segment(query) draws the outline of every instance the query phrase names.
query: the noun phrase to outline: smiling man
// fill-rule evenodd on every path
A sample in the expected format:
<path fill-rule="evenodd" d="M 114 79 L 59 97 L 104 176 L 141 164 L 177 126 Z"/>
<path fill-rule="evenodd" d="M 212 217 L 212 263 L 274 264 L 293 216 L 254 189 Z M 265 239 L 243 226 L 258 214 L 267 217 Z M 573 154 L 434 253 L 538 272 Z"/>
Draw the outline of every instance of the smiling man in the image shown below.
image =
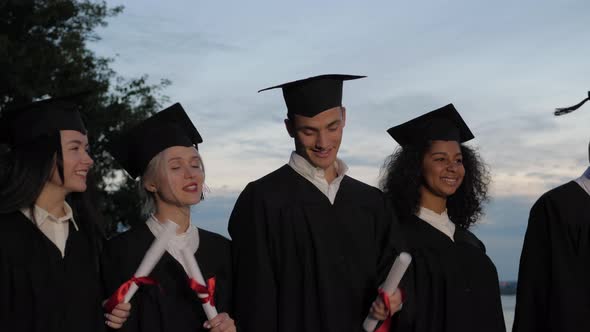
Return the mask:
<path fill-rule="evenodd" d="M 287 165 L 248 185 L 241 194 L 231 215 L 229 231 L 233 241 L 236 322 L 243 331 L 358 331 L 375 297 L 377 288 L 396 254 L 396 223 L 389 207 L 379 190 L 346 176 L 348 166 L 337 157 L 346 121 L 346 110 L 342 105 L 342 93 L 343 81 L 357 79 L 363 76 L 339 75 L 324 75 L 279 85 L 264 90 L 282 88 L 288 112 L 285 124 L 289 135 L 294 139 L 295 149 Z"/>

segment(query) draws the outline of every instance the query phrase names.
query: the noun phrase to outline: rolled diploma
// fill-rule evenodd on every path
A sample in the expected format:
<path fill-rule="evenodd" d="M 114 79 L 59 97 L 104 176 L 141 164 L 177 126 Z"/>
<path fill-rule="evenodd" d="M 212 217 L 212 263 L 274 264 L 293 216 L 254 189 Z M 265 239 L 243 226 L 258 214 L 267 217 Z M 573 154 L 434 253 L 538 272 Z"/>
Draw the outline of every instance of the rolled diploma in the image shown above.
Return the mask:
<path fill-rule="evenodd" d="M 186 249 L 182 250 L 183 259 L 187 268 L 187 272 L 189 277 L 197 281 L 199 284 L 207 286 L 201 271 L 195 258 L 193 253 Z M 208 320 L 210 320 L 219 314 L 216 309 L 209 301 L 205 303 L 201 303 Z M 200 294 L 197 296 L 201 297 Z"/>
<path fill-rule="evenodd" d="M 398 286 L 401 280 L 412 260 L 411 255 L 403 251 L 396 259 L 388 274 L 388 276 L 380 288 L 389 295 L 394 293 Z M 378 324 L 378 320 L 374 319 L 368 315 L 363 323 L 363 328 L 368 332 L 373 332 Z"/>
<path fill-rule="evenodd" d="M 145 277 L 149 275 L 155 266 L 166 251 L 166 247 L 169 241 L 176 233 L 178 228 L 177 224 L 168 220 L 162 224 L 164 231 L 151 244 L 134 275 L 136 277 Z M 134 283 L 132 283 L 124 298 L 124 303 L 128 303 L 134 295 L 138 289 L 138 286 Z"/>

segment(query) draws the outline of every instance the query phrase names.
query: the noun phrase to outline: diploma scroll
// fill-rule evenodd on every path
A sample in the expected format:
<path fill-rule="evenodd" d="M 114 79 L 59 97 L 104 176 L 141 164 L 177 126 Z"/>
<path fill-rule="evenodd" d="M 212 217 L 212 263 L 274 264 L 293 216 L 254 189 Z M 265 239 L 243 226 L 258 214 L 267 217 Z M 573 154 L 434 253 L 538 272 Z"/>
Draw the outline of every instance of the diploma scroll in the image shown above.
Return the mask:
<path fill-rule="evenodd" d="M 214 278 L 211 284 L 211 279 L 206 282 L 195 258 L 193 253 L 186 249 L 182 249 L 182 254 L 189 278 L 196 282 L 200 289 L 195 289 L 196 292 L 201 301 L 203 309 L 206 315 L 208 320 L 210 320 L 219 314 L 218 313 L 214 304 L 214 295 L 215 289 Z"/>
<path fill-rule="evenodd" d="M 105 305 L 105 310 L 108 312 L 112 312 L 113 308 L 119 303 L 128 303 L 137 291 L 139 287 L 138 283 L 149 284 L 153 284 L 156 282 L 147 278 L 166 250 L 166 247 L 171 238 L 177 233 L 178 225 L 171 221 L 167 221 L 162 224 L 164 231 L 154 240 L 145 254 L 133 277 L 123 284 L 117 290 L 107 301 Z"/>
<path fill-rule="evenodd" d="M 388 295 L 393 294 L 397 288 L 402 278 L 410 264 L 412 259 L 410 253 L 402 252 L 396 259 L 393 265 L 390 270 L 386 279 L 380 288 Z M 363 324 L 364 330 L 368 332 L 373 332 L 377 326 L 378 320 L 375 319 L 369 316 L 368 315 Z"/>

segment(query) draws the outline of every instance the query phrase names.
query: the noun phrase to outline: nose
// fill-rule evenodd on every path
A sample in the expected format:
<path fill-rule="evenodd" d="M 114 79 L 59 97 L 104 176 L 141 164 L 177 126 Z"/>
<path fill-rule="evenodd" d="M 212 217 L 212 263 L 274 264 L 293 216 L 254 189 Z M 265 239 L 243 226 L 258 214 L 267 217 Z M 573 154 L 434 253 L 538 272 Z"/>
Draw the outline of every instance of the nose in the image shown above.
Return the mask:
<path fill-rule="evenodd" d="M 315 147 L 318 149 L 322 149 L 322 150 L 328 146 L 326 146 L 327 142 L 327 139 L 326 134 L 320 131 L 318 134 L 318 135 L 315 142 Z"/>
<path fill-rule="evenodd" d="M 184 169 L 184 175 L 185 179 L 189 179 L 194 178 L 196 177 L 199 171 L 199 170 L 193 168 L 189 166 L 186 166 Z"/>
<path fill-rule="evenodd" d="M 458 165 L 456 162 L 450 161 L 447 165 L 447 170 L 451 172 L 456 172 Z"/>
<path fill-rule="evenodd" d="M 90 166 L 92 166 L 94 163 L 94 161 L 88 152 L 89 151 L 85 151 L 84 162 L 85 163 L 89 165 Z"/>

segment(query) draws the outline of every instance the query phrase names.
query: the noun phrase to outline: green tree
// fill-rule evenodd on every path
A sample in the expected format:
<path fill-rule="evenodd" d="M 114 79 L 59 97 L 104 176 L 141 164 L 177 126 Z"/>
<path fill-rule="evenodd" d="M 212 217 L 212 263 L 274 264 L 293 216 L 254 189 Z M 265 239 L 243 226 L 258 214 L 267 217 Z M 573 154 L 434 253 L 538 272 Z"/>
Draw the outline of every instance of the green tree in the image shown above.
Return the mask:
<path fill-rule="evenodd" d="M 107 25 L 107 19 L 121 13 L 122 7 L 109 8 L 105 1 L 71 0 L 0 0 L 0 111 L 11 105 L 31 101 L 49 96 L 60 96 L 88 90 L 93 92 L 84 102 L 82 109 L 89 130 L 90 146 L 95 163 L 93 174 L 99 194 L 96 203 L 105 220 L 105 229 L 108 235 L 115 232 L 118 224 L 131 225 L 138 222 L 138 204 L 134 181 L 127 180 L 105 149 L 113 135 L 145 118 L 160 108 L 166 97 L 161 94 L 170 81 L 163 80 L 156 84 L 149 84 L 147 76 L 129 79 L 122 78 L 109 67 L 114 59 L 97 56 L 88 47 L 88 42 L 96 42 L 101 39 L 95 32 L 96 28 Z"/>

